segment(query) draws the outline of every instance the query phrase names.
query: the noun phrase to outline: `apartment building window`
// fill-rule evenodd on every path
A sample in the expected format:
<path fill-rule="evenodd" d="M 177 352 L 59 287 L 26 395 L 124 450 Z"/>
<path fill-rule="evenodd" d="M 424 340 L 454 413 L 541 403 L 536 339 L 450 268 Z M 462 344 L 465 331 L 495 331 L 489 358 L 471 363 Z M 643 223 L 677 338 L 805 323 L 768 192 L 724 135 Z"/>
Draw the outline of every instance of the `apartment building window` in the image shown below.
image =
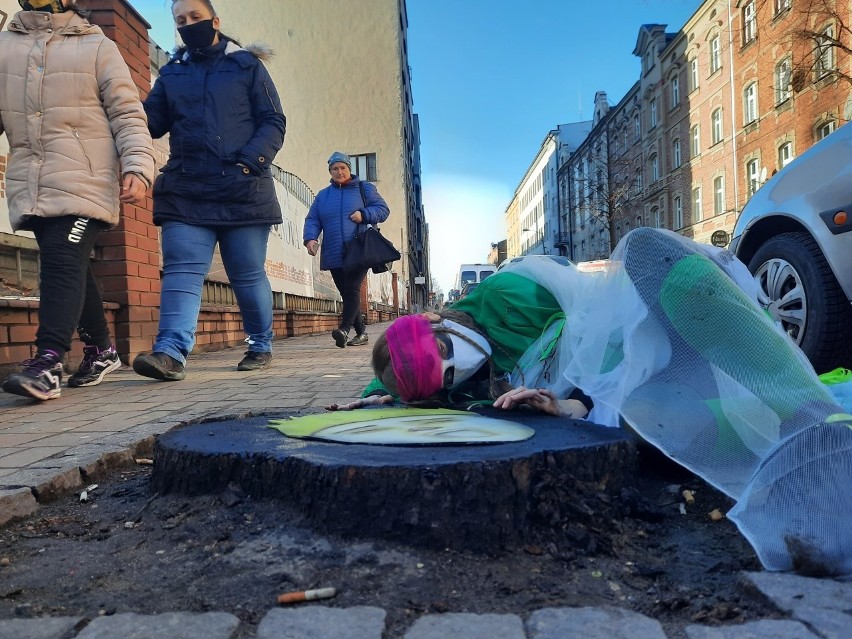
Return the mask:
<path fill-rule="evenodd" d="M 641 125 L 640 121 L 639 114 L 635 114 L 633 119 L 634 133 L 634 139 L 638 140 L 641 136 Z"/>
<path fill-rule="evenodd" d="M 679 104 L 680 100 L 679 77 L 676 75 L 671 78 L 671 107 L 674 108 Z"/>
<path fill-rule="evenodd" d="M 815 53 L 816 59 L 815 71 L 817 79 L 823 78 L 834 70 L 835 64 L 835 33 L 833 24 L 825 28 L 817 39 L 817 45 Z"/>
<path fill-rule="evenodd" d="M 673 168 L 677 168 L 681 166 L 682 162 L 681 151 L 681 143 L 680 139 L 675 139 L 673 142 L 673 151 L 672 155 L 673 163 Z"/>
<path fill-rule="evenodd" d="M 749 43 L 755 39 L 757 33 L 756 26 L 756 13 L 754 0 L 752 0 L 743 6 L 742 10 L 743 26 L 743 43 L 744 45 Z"/>
<path fill-rule="evenodd" d="M 788 57 L 778 63 L 775 68 L 775 99 L 776 105 L 782 104 L 791 98 L 791 78 L 792 66 L 790 58 Z"/>
<path fill-rule="evenodd" d="M 690 92 L 696 90 L 699 86 L 699 76 L 698 57 L 692 58 L 689 62 L 689 68 L 690 72 L 689 77 L 690 78 L 689 87 Z"/>
<path fill-rule="evenodd" d="M 639 228 L 643 226 L 643 220 L 641 215 L 638 215 L 636 218 L 636 228 Z"/>
<path fill-rule="evenodd" d="M 654 207 L 651 211 L 651 217 L 654 228 L 661 228 L 661 215 L 659 207 Z"/>
<path fill-rule="evenodd" d="M 696 125 L 691 128 L 691 157 L 697 157 L 700 153 L 700 129 L 699 125 Z"/>
<path fill-rule="evenodd" d="M 778 152 L 778 165 L 779 169 L 787 165 L 794 158 L 793 147 L 792 142 L 786 142 L 779 147 Z"/>
<path fill-rule="evenodd" d="M 636 182 L 635 180 L 636 187 L 636 191 L 637 195 L 641 195 L 643 188 L 643 178 L 641 168 L 637 172 Z"/>
<path fill-rule="evenodd" d="M 656 182 L 659 178 L 659 168 L 658 155 L 654 154 L 650 157 L 651 175 L 651 183 Z"/>
<path fill-rule="evenodd" d="M 759 162 L 756 158 L 746 163 L 746 173 L 748 197 L 750 198 L 759 189 L 759 173 L 760 169 Z"/>
<path fill-rule="evenodd" d="M 774 15 L 778 15 L 791 7 L 791 0 L 774 0 Z"/>
<path fill-rule="evenodd" d="M 717 72 L 721 67 L 721 45 L 720 36 L 717 35 L 710 40 L 710 73 L 711 75 Z"/>
<path fill-rule="evenodd" d="M 757 120 L 758 116 L 757 101 L 757 91 L 756 82 L 751 82 L 746 88 L 744 92 L 744 114 L 745 124 L 749 124 Z"/>
<path fill-rule="evenodd" d="M 711 119 L 711 144 L 714 145 L 720 143 L 723 137 L 722 118 L 722 108 L 717 108 L 712 112 Z"/>
<path fill-rule="evenodd" d="M 651 100 L 650 105 L 650 128 L 652 129 L 657 126 L 657 102 L 656 98 Z"/>
<path fill-rule="evenodd" d="M 376 153 L 355 155 L 349 155 L 352 162 L 352 173 L 356 175 L 363 180 L 373 182 L 377 180 L 377 172 Z"/>
<path fill-rule="evenodd" d="M 836 127 L 836 123 L 833 120 L 822 124 L 817 127 L 815 133 L 815 139 L 818 141 L 823 139 L 834 131 Z"/>
<path fill-rule="evenodd" d="M 693 222 L 697 222 L 703 220 L 702 205 L 702 200 L 701 187 L 700 186 L 693 188 L 692 193 Z"/>
<path fill-rule="evenodd" d="M 714 215 L 721 215 L 724 211 L 724 180 L 723 176 L 719 176 L 714 179 L 713 185 L 714 205 Z"/>
<path fill-rule="evenodd" d="M 680 196 L 676 196 L 673 200 L 674 217 L 675 229 L 679 229 L 683 227 L 683 214 L 682 199 Z"/>

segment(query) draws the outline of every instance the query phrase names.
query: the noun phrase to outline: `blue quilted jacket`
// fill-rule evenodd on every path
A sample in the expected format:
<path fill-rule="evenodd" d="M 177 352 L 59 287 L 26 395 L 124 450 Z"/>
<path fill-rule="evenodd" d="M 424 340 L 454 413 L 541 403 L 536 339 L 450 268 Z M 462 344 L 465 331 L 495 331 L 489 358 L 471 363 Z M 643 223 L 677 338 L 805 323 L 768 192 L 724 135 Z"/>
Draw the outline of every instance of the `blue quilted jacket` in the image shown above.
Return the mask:
<path fill-rule="evenodd" d="M 321 247 L 320 267 L 323 271 L 342 267 L 343 257 L 343 244 L 354 238 L 359 226 L 348 218 L 354 211 L 361 211 L 364 218 L 364 224 L 378 224 L 386 220 L 390 212 L 386 203 L 380 195 L 375 185 L 369 182 L 361 182 L 357 175 L 353 175 L 351 180 L 342 187 L 331 181 L 329 186 L 319 191 L 306 216 L 303 235 L 304 242 L 318 239 L 321 231 L 323 235 Z M 364 198 L 363 200 L 359 184 L 363 184 Z"/>

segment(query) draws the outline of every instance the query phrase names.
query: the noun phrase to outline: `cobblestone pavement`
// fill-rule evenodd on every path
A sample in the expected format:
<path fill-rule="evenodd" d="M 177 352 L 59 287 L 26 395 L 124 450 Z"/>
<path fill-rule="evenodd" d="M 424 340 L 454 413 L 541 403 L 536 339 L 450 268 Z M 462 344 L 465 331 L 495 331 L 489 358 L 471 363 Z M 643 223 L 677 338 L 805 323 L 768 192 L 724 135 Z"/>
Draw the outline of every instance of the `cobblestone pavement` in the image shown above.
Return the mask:
<path fill-rule="evenodd" d="M 185 381 L 166 384 L 138 377 L 125 365 L 96 388 L 64 389 L 61 399 L 37 403 L 0 392 L 0 524 L 38 512 L 39 502 L 72 492 L 149 452 L 155 436 L 181 423 L 206 417 L 322 406 L 355 398 L 372 376 L 369 366 L 369 347 L 333 348 L 327 335 L 292 338 L 275 342 L 273 364 L 265 371 L 236 374 L 236 365 L 243 353 L 236 348 L 190 357 Z M 530 611 L 523 617 L 512 614 L 428 614 L 417 620 L 401 639 L 574 639 L 669 639 L 658 621 L 618 607 L 588 608 L 548 608 Z M 744 584 L 790 617 L 724 626 L 691 625 L 685 629 L 687 639 L 846 639 L 852 635 L 852 584 L 763 572 L 743 575 Z M 186 613 L 174 612 L 155 615 L 119 614 L 88 620 L 82 618 L 0 619 L 0 639 L 226 639 L 237 634 L 240 621 L 228 612 Z M 372 607 L 335 608 L 309 603 L 297 608 L 271 608 L 257 628 L 257 639 L 385 639 L 385 610 Z M 377 337 L 383 326 L 372 326 L 369 333 Z"/>

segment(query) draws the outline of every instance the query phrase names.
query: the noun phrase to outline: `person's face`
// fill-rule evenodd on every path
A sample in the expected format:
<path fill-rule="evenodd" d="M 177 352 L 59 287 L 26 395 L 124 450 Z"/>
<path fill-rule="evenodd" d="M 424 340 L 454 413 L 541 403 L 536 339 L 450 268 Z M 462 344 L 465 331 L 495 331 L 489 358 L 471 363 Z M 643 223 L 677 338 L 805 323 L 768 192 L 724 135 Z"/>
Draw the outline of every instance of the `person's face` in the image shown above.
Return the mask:
<path fill-rule="evenodd" d="M 329 166 L 329 171 L 332 181 L 338 184 L 343 184 L 349 181 L 351 177 L 351 171 L 349 166 L 343 162 L 336 162 Z"/>
<path fill-rule="evenodd" d="M 201 0 L 177 0 L 172 7 L 172 11 L 176 27 L 182 27 L 206 20 L 213 20 L 213 26 L 216 31 L 219 31 L 220 20 L 218 16 L 214 17 L 205 3 Z M 217 34 L 214 44 L 219 41 Z"/>

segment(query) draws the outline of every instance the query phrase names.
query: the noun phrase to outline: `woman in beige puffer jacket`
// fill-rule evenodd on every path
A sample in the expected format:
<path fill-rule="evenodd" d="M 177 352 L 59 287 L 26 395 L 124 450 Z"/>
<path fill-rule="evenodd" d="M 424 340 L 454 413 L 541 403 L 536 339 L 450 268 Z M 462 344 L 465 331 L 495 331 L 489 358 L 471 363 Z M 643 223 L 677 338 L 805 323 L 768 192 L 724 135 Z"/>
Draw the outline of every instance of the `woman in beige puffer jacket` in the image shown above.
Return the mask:
<path fill-rule="evenodd" d="M 113 348 L 104 316 L 102 301 L 88 264 L 97 233 L 118 223 L 121 202 L 142 203 L 154 172 L 153 147 L 137 88 L 116 45 L 72 7 L 74 0 L 18 0 L 24 10 L 16 14 L 0 37 L 0 135 L 5 131 L 11 148 L 5 182 L 12 228 L 33 231 L 40 248 L 40 305 L 35 358 L 24 363 L 22 372 L 11 375 L 2 386 L 8 392 L 38 399 L 59 397 L 63 357 L 70 348 L 75 326 L 86 345 L 81 369 L 68 380 L 69 386 L 95 385 L 121 363 Z"/>

